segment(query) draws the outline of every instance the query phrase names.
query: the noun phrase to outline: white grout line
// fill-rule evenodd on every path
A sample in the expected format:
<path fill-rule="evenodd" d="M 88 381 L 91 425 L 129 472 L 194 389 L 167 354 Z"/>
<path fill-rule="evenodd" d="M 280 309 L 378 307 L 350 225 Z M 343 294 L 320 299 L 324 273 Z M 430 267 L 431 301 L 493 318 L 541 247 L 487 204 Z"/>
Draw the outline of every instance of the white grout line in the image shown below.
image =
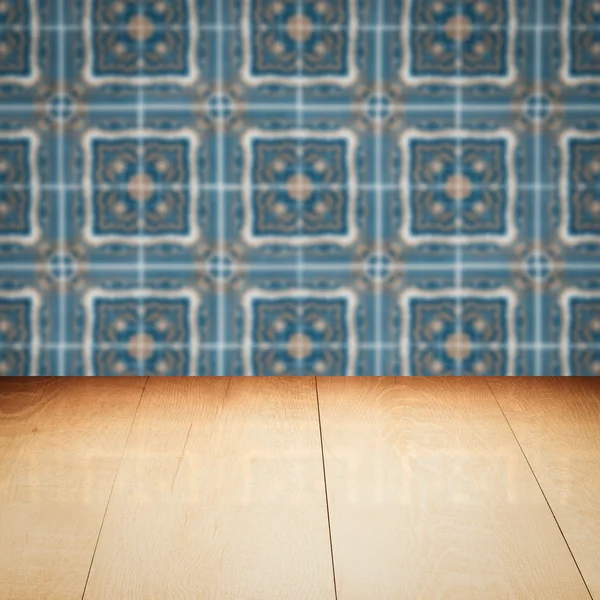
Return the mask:
<path fill-rule="evenodd" d="M 402 114 L 411 113 L 434 113 L 438 114 L 453 113 L 455 108 L 438 98 L 424 98 L 414 99 L 408 98 L 402 103 L 390 102 L 389 111 Z M 364 113 L 370 108 L 368 104 L 361 102 L 336 102 L 324 104 L 309 101 L 303 104 L 303 113 L 332 113 L 341 117 L 358 112 Z M 206 112 L 210 110 L 206 102 L 191 101 L 184 96 L 181 102 L 146 102 L 145 112 L 167 112 L 189 116 L 190 112 Z M 84 113 L 110 113 L 115 112 L 120 114 L 137 111 L 137 104 L 121 99 L 114 103 L 98 102 L 80 103 L 74 102 L 71 108 Z M 482 113 L 489 115 L 495 113 L 511 115 L 522 110 L 522 102 L 508 101 L 497 103 L 463 103 L 463 112 Z M 276 111 L 295 113 L 295 101 L 287 102 L 255 102 L 241 103 L 232 101 L 231 108 L 239 113 Z M 597 96 L 590 96 L 590 103 L 552 103 L 552 108 L 567 114 L 586 113 L 596 115 L 600 114 L 600 104 L 597 100 Z M 17 112 L 30 114 L 31 110 L 42 111 L 47 110 L 47 103 L 34 102 L 30 104 L 3 102 L 0 106 L 0 114 Z M 184 87 L 173 86 L 173 90 L 183 94 L 188 90 Z M 449 81 L 448 93 L 460 83 Z M 290 84 L 290 90 L 300 86 Z M 126 87 L 135 89 L 131 85 Z M 414 91 L 419 91 L 418 86 Z"/>
<path fill-rule="evenodd" d="M 58 93 L 60 94 L 57 145 L 57 156 L 58 220 L 59 225 L 58 240 L 58 248 L 61 253 L 66 252 L 67 239 L 66 230 L 67 214 L 65 192 L 65 176 L 64 167 L 65 163 L 64 148 L 64 118 L 63 114 L 64 104 L 66 59 L 65 46 L 65 33 L 64 28 L 60 27 L 56 30 L 58 35 Z M 59 292 L 58 341 L 57 356 L 58 360 L 57 369 L 59 377 L 66 373 L 65 365 L 66 325 L 66 307 L 67 281 L 65 276 L 64 253 L 61 257 Z M 64 23 L 64 5 L 66 0 L 58 0 L 58 16 L 60 23 Z"/>
<path fill-rule="evenodd" d="M 224 353 L 225 343 L 225 282 L 223 278 L 223 255 L 225 251 L 225 204 L 228 199 L 225 192 L 225 181 L 224 170 L 225 158 L 224 129 L 224 113 L 223 98 L 224 88 L 223 84 L 224 74 L 223 52 L 224 40 L 223 33 L 224 29 L 223 25 L 222 0 L 214 0 L 213 6 L 215 7 L 217 17 L 216 30 L 217 35 L 216 64 L 216 90 L 219 100 L 220 111 L 217 121 L 217 167 L 216 180 L 218 211 L 217 216 L 217 232 L 218 270 L 217 293 L 218 297 L 217 320 L 217 359 L 216 374 L 220 376 L 225 375 L 225 357 Z"/>
<path fill-rule="evenodd" d="M 456 300 L 455 308 L 456 312 L 456 316 L 455 333 L 462 339 L 463 328 L 462 309 L 462 297 L 461 293 L 463 277 L 462 274 L 462 248 L 461 244 L 455 244 L 455 278 Z M 460 131 L 462 127 L 462 88 L 457 85 L 455 89 L 455 130 Z M 456 154 L 455 161 L 455 173 L 460 176 L 462 169 L 462 138 L 456 135 L 455 150 Z M 456 75 L 459 79 L 462 75 L 462 63 L 463 57 L 462 44 L 462 40 L 455 40 L 456 64 Z M 454 200 L 455 204 L 455 233 L 458 238 L 462 235 L 461 210 L 461 200 Z M 461 375 L 463 370 L 463 360 L 461 355 L 457 355 L 454 360 L 455 371 L 457 375 Z M 462 0 L 458 0 L 458 16 L 460 24 L 463 14 L 463 7 Z M 462 192 L 462 183 L 461 188 L 458 193 Z"/>
<path fill-rule="evenodd" d="M 301 130 L 303 126 L 303 89 L 302 85 L 295 85 L 295 121 L 297 130 Z M 296 75 L 298 82 L 302 79 L 304 72 L 303 59 L 304 43 L 299 35 L 296 44 Z M 301 290 L 303 283 L 303 252 L 302 245 L 298 245 L 296 249 L 296 287 Z M 302 177 L 304 173 L 302 155 L 303 145 L 299 136 L 296 140 L 297 163 L 296 166 L 301 183 L 300 192 L 302 194 L 303 182 Z M 304 332 L 303 313 L 303 308 L 298 300 L 296 319 L 296 329 L 298 334 L 302 337 Z M 296 201 L 296 233 L 300 235 L 304 233 L 301 202 Z M 295 367 L 297 376 L 302 373 L 302 366 L 303 360 L 300 352 L 298 352 L 295 359 Z M 296 16 L 300 18 L 303 14 L 303 0 L 296 0 Z"/>
<path fill-rule="evenodd" d="M 145 233 L 145 202 L 138 199 L 138 222 L 137 226 L 138 242 L 138 265 L 137 276 L 139 289 L 145 289 L 145 252 L 143 240 Z M 137 146 L 138 155 L 137 166 L 137 173 L 140 177 L 144 172 L 144 141 L 143 137 L 145 116 L 144 109 L 144 86 L 137 85 L 137 130 L 138 135 Z M 138 335 L 137 344 L 137 373 L 140 377 L 145 374 L 145 351 L 144 347 L 145 335 L 145 309 L 144 300 L 141 295 L 138 300 L 138 316 L 137 331 Z M 140 35 L 137 44 L 138 76 L 143 76 L 143 41 Z M 143 17 L 143 0 L 137 0 L 137 12 L 139 17 Z"/>
<path fill-rule="evenodd" d="M 536 249 L 540 249 L 543 241 L 541 225 L 542 215 L 542 200 L 540 184 L 542 177 L 542 149 L 541 142 L 542 132 L 541 123 L 538 118 L 534 123 L 535 138 L 534 142 L 535 182 L 536 186 L 535 192 L 534 237 Z M 539 26 L 542 22 L 544 0 L 536 0 L 535 52 L 535 93 L 539 95 L 542 91 L 542 32 Z M 543 341 L 542 298 L 541 264 L 536 259 L 535 304 L 535 319 L 534 332 L 536 345 L 541 345 Z M 543 372 L 543 359 L 541 351 L 536 349 L 535 354 L 535 374 L 540 376 Z"/>
<path fill-rule="evenodd" d="M 183 191 L 191 189 L 203 191 L 221 191 L 240 192 L 247 189 L 266 192 L 275 191 L 288 191 L 287 185 L 269 184 L 260 184 L 248 186 L 240 184 L 225 184 L 221 186 L 214 184 L 201 184 L 196 185 L 182 184 L 157 184 L 147 187 L 143 185 L 138 188 L 142 191 Z M 335 191 L 354 190 L 375 192 L 379 190 L 392 191 L 400 191 L 403 186 L 399 183 L 381 184 L 374 183 L 352 186 L 337 184 L 313 184 L 312 189 L 316 191 Z M 474 184 L 470 187 L 475 191 L 502 191 L 508 189 L 516 189 L 522 191 L 534 191 L 539 189 L 547 191 L 560 191 L 560 184 L 546 184 L 524 183 L 514 187 L 509 185 L 493 184 Z M 76 191 L 82 191 L 86 189 L 85 185 L 64 183 L 64 185 L 52 184 L 41 184 L 36 187 L 44 191 L 59 191 L 63 190 Z M 89 187 L 93 191 L 128 191 L 128 184 L 93 184 Z M 445 184 L 423 184 L 413 183 L 410 190 L 423 191 L 444 191 L 446 188 Z M 0 184 L 0 190 L 14 191 L 31 189 L 29 184 Z M 575 188 L 584 191 L 600 190 L 600 185 L 581 184 Z"/>
<path fill-rule="evenodd" d="M 429 272 L 455 274 L 455 263 L 429 261 L 423 263 L 409 262 L 390 263 L 389 270 L 395 273 Z M 111 263 L 74 261 L 73 266 L 79 273 L 90 272 L 138 273 L 139 268 L 138 263 L 117 262 Z M 483 260 L 479 262 L 463 261 L 461 267 L 463 271 L 478 272 L 494 271 L 499 272 L 525 272 L 527 268 L 523 261 L 489 262 Z M 178 262 L 151 262 L 145 264 L 144 271 L 176 270 L 186 272 L 209 272 L 215 268 L 211 264 L 192 260 L 186 263 Z M 365 262 L 347 262 L 343 260 L 337 261 L 315 263 L 303 262 L 304 271 L 323 272 L 340 272 L 345 273 L 365 270 Z M 283 272 L 288 273 L 293 263 L 284 260 L 279 263 L 239 262 L 230 266 L 234 273 L 245 273 Z M 23 272 L 27 273 L 50 272 L 52 267 L 47 263 L 37 263 L 13 262 L 4 264 L 0 262 L 0 274 L 5 273 Z M 553 261 L 549 260 L 548 267 L 553 269 L 585 271 L 600 275 L 600 261 L 587 262 Z M 421 256 L 421 261 L 426 258 Z"/>
<path fill-rule="evenodd" d="M 403 23 L 384 23 L 381 27 L 366 23 L 358 23 L 358 32 L 394 32 L 403 33 L 411 31 L 432 32 L 445 32 L 445 26 L 426 24 L 407 26 Z M 547 23 L 535 24 L 521 23 L 517 21 L 515 25 L 515 30 L 523 32 L 534 32 L 538 30 L 545 32 L 563 32 L 562 24 Z M 79 23 L 51 24 L 39 24 L 38 29 L 43 32 L 54 32 L 60 30 L 72 32 L 83 32 L 90 28 Z M 198 31 L 214 32 L 220 30 L 238 32 L 243 28 L 238 24 L 224 24 L 205 22 L 199 22 Z M 500 32 L 509 29 L 511 25 L 481 25 L 473 23 L 472 30 L 476 32 Z M 119 24 L 105 25 L 100 24 L 91 27 L 91 31 L 106 31 L 111 32 L 128 31 L 128 26 Z M 335 33 L 346 30 L 347 26 L 340 24 L 329 26 L 325 25 L 313 24 L 312 31 L 322 31 Z M 185 31 L 189 29 L 189 25 L 168 24 L 170 25 L 155 25 L 154 30 L 159 32 L 180 31 Z M 600 32 L 600 24 L 579 24 L 568 27 L 570 31 L 595 32 Z M 28 25 L 11 24 L 7 25 L 0 25 L 0 31 L 7 31 L 12 32 L 27 31 L 32 28 Z M 271 31 L 275 32 L 285 30 L 286 25 L 262 25 L 258 28 L 263 31 Z"/>
<path fill-rule="evenodd" d="M 376 144 L 375 148 L 376 182 L 375 221 L 376 228 L 375 235 L 375 248 L 378 258 L 383 254 L 383 236 L 384 215 L 383 206 L 384 202 L 383 191 L 381 186 L 383 178 L 383 125 L 380 112 L 381 108 L 381 98 L 383 94 L 383 50 L 384 38 L 383 31 L 384 7 L 383 0 L 378 0 L 377 5 L 377 17 L 375 33 L 376 39 L 376 71 L 375 92 L 378 99 L 377 104 L 379 121 L 376 121 Z M 383 338 L 383 284 L 380 277 L 375 278 L 375 337 L 375 376 L 383 375 L 383 356 L 380 348 Z"/>
<path fill-rule="evenodd" d="M 56 351 L 60 348 L 70 351 L 77 350 L 122 350 L 129 351 L 131 346 L 127 343 L 92 343 L 88 344 L 69 342 L 60 346 L 54 343 L 40 343 L 36 344 L 0 342 L 0 349 L 22 350 L 27 349 Z M 457 349 L 488 351 L 493 351 L 514 349 L 527 351 L 531 350 L 552 351 L 562 350 L 565 346 L 560 342 L 546 342 L 539 344 L 532 342 L 517 342 L 513 344 L 502 342 L 494 342 L 482 343 L 472 342 L 468 344 L 456 344 Z M 207 342 L 198 344 L 180 343 L 175 342 L 167 343 L 155 342 L 152 347 L 156 350 L 187 350 L 193 348 L 208 351 L 218 350 L 221 346 L 226 350 L 233 350 L 242 351 L 245 347 L 242 342 L 214 343 Z M 385 350 L 401 350 L 404 346 L 400 343 L 384 342 L 378 344 L 371 342 L 356 342 L 357 350 L 372 351 L 379 347 Z M 287 343 L 251 343 L 251 350 L 286 350 L 290 347 Z M 446 349 L 446 343 L 409 342 L 408 349 Z M 589 351 L 600 351 L 600 343 L 571 343 L 567 345 L 570 350 Z M 328 343 L 313 342 L 312 347 L 316 349 L 330 349 L 347 350 L 346 342 Z"/>

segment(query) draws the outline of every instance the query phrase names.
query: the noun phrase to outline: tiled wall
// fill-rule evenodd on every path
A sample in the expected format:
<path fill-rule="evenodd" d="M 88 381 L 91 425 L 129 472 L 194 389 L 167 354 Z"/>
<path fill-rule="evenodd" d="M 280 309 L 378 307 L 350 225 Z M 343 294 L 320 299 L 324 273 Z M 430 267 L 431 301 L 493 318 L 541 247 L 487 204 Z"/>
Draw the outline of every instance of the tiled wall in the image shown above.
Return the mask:
<path fill-rule="evenodd" d="M 0 0 L 0 374 L 600 374 L 600 0 Z"/>

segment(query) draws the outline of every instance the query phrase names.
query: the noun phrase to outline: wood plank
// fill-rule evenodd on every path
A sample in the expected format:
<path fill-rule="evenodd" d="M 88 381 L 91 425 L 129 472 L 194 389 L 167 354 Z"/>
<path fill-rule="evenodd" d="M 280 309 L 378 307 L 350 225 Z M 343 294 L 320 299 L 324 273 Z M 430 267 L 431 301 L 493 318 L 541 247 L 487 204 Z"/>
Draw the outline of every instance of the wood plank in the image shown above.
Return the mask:
<path fill-rule="evenodd" d="M 27 420 L 27 416 L 39 405 L 38 399 L 48 385 L 52 382 L 53 378 L 31 377 L 7 377 L 0 379 L 0 459 L 7 450 L 19 439 L 20 434 Z"/>
<path fill-rule="evenodd" d="M 332 600 L 334 596 L 315 386 L 313 378 L 250 378 L 229 380 L 221 378 L 151 379 L 140 406 L 113 492 L 85 594 L 85 600 L 111 598 L 158 598 L 296 600 Z"/>
<path fill-rule="evenodd" d="M 494 378 L 489 384 L 511 425 L 559 523 L 593 597 L 600 600 L 600 378 L 574 378 L 542 378 L 534 379 L 516 378 L 504 379 Z"/>
<path fill-rule="evenodd" d="M 0 436 L 4 449 L 0 454 L 0 595 L 2 599 L 81 599 L 101 524 L 126 440 L 146 378 L 103 379 L 99 378 L 0 380 Z"/>
<path fill-rule="evenodd" d="M 460 599 L 589 599 L 585 586 L 530 470 L 498 406 L 484 381 L 467 378 L 398 378 L 397 384 L 392 378 L 318 378 L 318 387 L 334 560 L 339 600 Z"/>

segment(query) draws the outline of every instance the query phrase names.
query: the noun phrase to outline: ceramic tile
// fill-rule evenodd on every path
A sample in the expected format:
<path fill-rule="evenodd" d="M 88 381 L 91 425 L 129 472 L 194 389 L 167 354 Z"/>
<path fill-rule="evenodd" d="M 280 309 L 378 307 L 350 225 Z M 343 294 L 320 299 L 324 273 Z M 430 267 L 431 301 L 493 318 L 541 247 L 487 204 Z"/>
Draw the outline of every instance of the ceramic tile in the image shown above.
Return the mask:
<path fill-rule="evenodd" d="M 0 374 L 425 374 L 599 374 L 600 204 L 600 4 L 587 0 L 4 0 L 0 2 Z"/>

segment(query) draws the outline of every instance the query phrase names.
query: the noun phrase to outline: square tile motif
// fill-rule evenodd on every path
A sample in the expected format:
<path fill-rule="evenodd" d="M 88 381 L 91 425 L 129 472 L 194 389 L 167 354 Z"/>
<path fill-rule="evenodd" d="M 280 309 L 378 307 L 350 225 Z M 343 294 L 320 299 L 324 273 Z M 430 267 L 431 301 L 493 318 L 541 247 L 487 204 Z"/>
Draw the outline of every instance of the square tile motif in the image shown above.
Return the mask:
<path fill-rule="evenodd" d="M 145 291 L 112 293 L 91 290 L 86 298 L 86 338 L 85 343 L 87 350 L 86 363 L 87 373 L 95 375 L 137 375 L 141 373 L 160 375 L 187 375 L 193 373 L 199 340 L 196 321 L 199 299 L 195 293 L 184 290 L 170 293 Z"/>
<path fill-rule="evenodd" d="M 464 0 L 460 2 L 445 2 L 441 0 L 405 0 L 402 28 L 400 34 L 403 40 L 403 56 L 402 79 L 408 84 L 432 82 L 452 84 L 469 84 L 485 82 L 501 85 L 510 85 L 516 77 L 514 58 L 515 28 L 516 11 L 513 0 Z"/>
<path fill-rule="evenodd" d="M 0 86 L 4 83 L 13 83 L 30 86 L 37 82 L 39 78 L 38 55 L 38 38 L 39 34 L 37 5 L 36 0 L 3 0 L 0 4 Z"/>
<path fill-rule="evenodd" d="M 510 290 L 498 290 L 488 292 L 461 290 L 458 294 L 454 291 L 425 292 L 421 290 L 408 290 L 400 297 L 403 324 L 401 345 L 404 364 L 403 373 L 407 375 L 436 375 L 453 374 L 457 372 L 457 362 L 461 364 L 460 372 L 465 375 L 512 375 L 514 368 L 514 349 L 515 345 L 514 318 L 515 299 Z"/>
<path fill-rule="evenodd" d="M 562 19 L 563 26 L 562 33 L 562 51 L 563 55 L 562 76 L 567 85 L 577 85 L 588 82 L 595 83 L 600 83 L 600 5 L 593 0 L 564 0 Z"/>
<path fill-rule="evenodd" d="M 39 236 L 38 209 L 39 200 L 38 149 L 39 143 L 37 134 L 33 131 L 23 130 L 17 133 L 0 132 L 0 242 L 18 242 L 22 244 L 30 244 L 36 242 Z"/>
<path fill-rule="evenodd" d="M 353 373 L 356 355 L 356 299 L 351 291 L 340 289 L 333 292 L 320 292 L 296 289 L 292 291 L 270 292 L 259 290 L 251 290 L 246 293 L 244 300 L 245 311 L 244 358 L 246 373 L 256 375 L 279 375 L 312 372 L 324 375 L 344 375 Z"/>
<path fill-rule="evenodd" d="M 161 240 L 169 240 L 180 243 L 190 244 L 198 240 L 197 207 L 198 192 L 197 157 L 198 141 L 191 131 L 168 132 L 146 131 L 141 135 L 135 131 L 114 133 L 92 130 L 85 136 L 85 156 L 84 185 L 86 197 L 87 241 L 93 245 L 116 241 L 128 242 L 135 236 L 137 242 L 152 243 Z"/>
<path fill-rule="evenodd" d="M 513 240 L 515 235 L 514 217 L 516 189 L 516 175 L 514 165 L 515 139 L 510 131 L 497 131 L 488 133 L 457 131 L 444 131 L 432 133 L 411 130 L 404 133 L 400 139 L 403 168 L 399 189 L 402 195 L 404 218 L 402 233 L 403 240 L 410 244 L 435 241 L 444 241 L 454 237 L 455 242 L 491 241 L 507 244 Z"/>
<path fill-rule="evenodd" d="M 249 85 L 259 85 L 269 83 L 277 83 L 287 85 L 330 83 L 344 86 L 353 84 L 357 78 L 356 54 L 357 16 L 356 0 L 304 0 L 300 4 L 294 0 L 243 0 L 241 22 L 243 41 L 243 79 Z"/>
<path fill-rule="evenodd" d="M 357 234 L 355 220 L 357 179 L 355 163 L 357 145 L 355 135 L 350 131 L 329 132 L 292 130 L 283 132 L 249 131 L 244 138 L 244 172 L 243 179 L 245 214 L 244 237 L 251 246 L 277 242 L 296 244 L 327 242 L 345 245 L 352 243 Z"/>
<path fill-rule="evenodd" d="M 85 0 L 85 16 L 86 66 L 83 74 L 90 85 L 100 85 L 104 83 L 132 83 L 137 84 L 174 82 L 179 83 L 192 83 L 197 76 L 196 44 L 198 33 L 198 26 L 195 13 L 195 0 L 175 0 L 140 3 L 136 0 Z"/>
<path fill-rule="evenodd" d="M 0 0 L 0 374 L 346 375 L 453 374 L 493 375 L 599 374 L 596 330 L 600 261 L 600 3 L 591 0 Z"/>
<path fill-rule="evenodd" d="M 582 376 L 600 376 L 600 292 L 587 292 L 582 290 L 568 289 L 562 295 L 562 317 L 563 321 L 562 346 L 563 373 L 571 375 Z"/>
<path fill-rule="evenodd" d="M 562 225 L 561 232 L 564 242 L 568 244 L 575 244 L 587 241 L 597 241 L 600 234 L 600 133 L 593 133 L 581 131 L 567 130 L 562 135 L 561 154 L 561 173 L 563 185 L 560 191 L 562 204 Z"/>
<path fill-rule="evenodd" d="M 37 362 L 39 338 L 39 324 L 38 320 L 39 298 L 33 290 L 23 290 L 18 292 L 9 292 L 3 291 L 0 295 L 0 376 L 33 375 L 37 374 Z"/>

